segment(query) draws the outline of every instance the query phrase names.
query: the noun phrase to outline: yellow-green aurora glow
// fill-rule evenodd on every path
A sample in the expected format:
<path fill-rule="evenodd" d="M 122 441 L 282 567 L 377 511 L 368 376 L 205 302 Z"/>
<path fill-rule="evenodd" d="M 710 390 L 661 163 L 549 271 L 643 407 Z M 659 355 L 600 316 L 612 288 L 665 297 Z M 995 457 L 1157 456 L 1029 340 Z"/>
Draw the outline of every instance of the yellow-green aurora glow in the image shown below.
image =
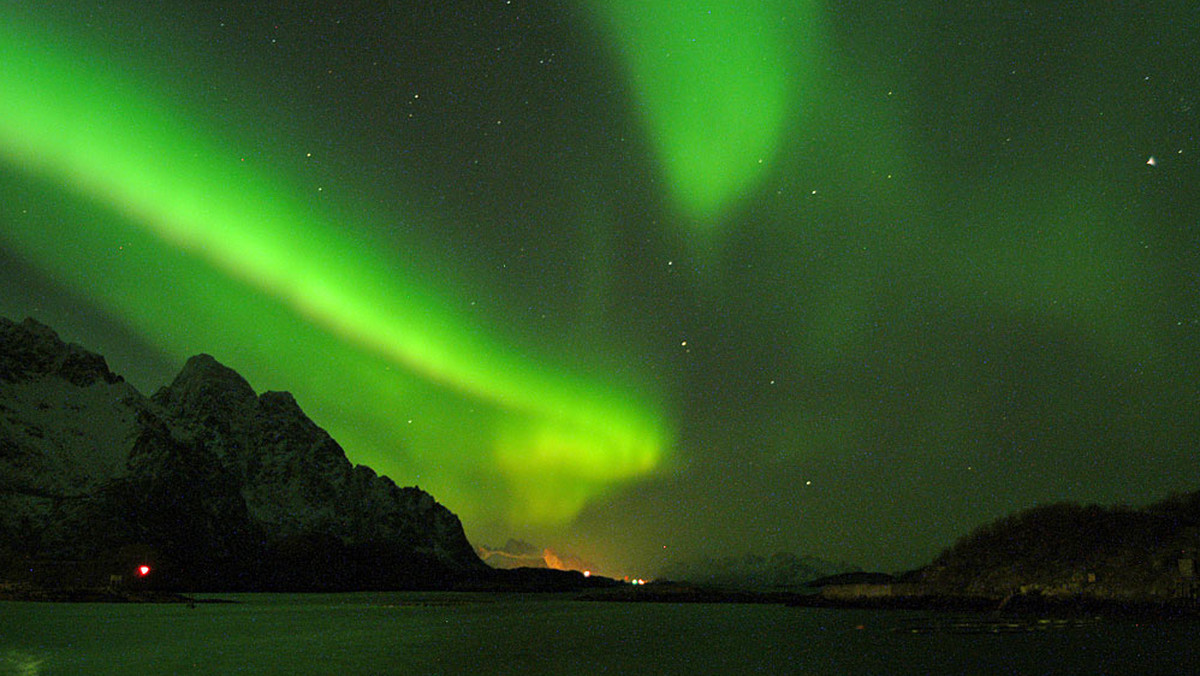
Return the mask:
<path fill-rule="evenodd" d="M 312 414 L 351 450 L 376 458 L 392 449 L 406 451 L 408 463 L 396 459 L 372 464 L 417 475 L 466 515 L 500 509 L 512 520 L 537 526 L 569 521 L 590 498 L 615 483 L 650 474 L 662 463 L 671 443 L 670 430 L 656 401 L 637 389 L 544 366 L 452 310 L 465 304 L 419 268 L 419 250 L 391 255 L 344 227 L 344 219 L 381 219 L 381 215 L 338 210 L 308 196 L 288 176 L 248 164 L 226 149 L 232 143 L 147 86 L 112 70 L 103 60 L 54 36 L 7 24 L 0 26 L 0 62 L 17 66 L 0 69 L 0 161 L 7 169 L 100 210 L 105 216 L 42 215 L 41 225 L 3 233 L 8 243 L 153 339 L 159 348 L 182 359 L 206 344 L 243 356 L 235 365 L 256 384 L 265 380 L 295 389 Z M 349 393 L 312 373 L 340 373 L 350 379 Z"/>

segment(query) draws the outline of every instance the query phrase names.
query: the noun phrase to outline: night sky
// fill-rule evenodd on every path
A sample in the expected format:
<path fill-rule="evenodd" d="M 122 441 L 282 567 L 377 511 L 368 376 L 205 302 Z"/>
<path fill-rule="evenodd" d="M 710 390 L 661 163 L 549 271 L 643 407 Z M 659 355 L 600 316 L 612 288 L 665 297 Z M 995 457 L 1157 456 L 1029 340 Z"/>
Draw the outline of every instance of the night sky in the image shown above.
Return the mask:
<path fill-rule="evenodd" d="M 498 545 L 511 536 L 585 557 L 610 574 L 647 573 L 680 557 L 792 551 L 888 570 L 920 565 L 975 526 L 1011 511 L 1060 500 L 1138 505 L 1200 485 L 1200 13 L 1197 3 L 873 2 L 644 0 L 371 2 L 58 2 L 7 0 L 0 5 L 0 315 L 36 318 L 95 351 L 146 394 L 169 382 L 189 355 L 207 351 L 262 390 L 289 390 L 356 462 L 428 491 L 462 518 L 472 543 Z"/>

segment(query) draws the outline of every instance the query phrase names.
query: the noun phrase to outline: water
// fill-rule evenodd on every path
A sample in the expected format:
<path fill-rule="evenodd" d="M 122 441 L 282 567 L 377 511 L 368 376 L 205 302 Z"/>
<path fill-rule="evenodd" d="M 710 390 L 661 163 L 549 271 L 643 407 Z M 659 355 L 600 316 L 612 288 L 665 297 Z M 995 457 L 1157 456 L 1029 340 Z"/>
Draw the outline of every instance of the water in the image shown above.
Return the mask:
<path fill-rule="evenodd" d="M 233 605 L 123 604 L 47 604 L 0 602 L 0 674 L 457 674 L 843 674 L 1200 674 L 1200 623 L 1112 621 L 1006 623 L 987 615 L 951 617 L 900 611 L 845 611 L 730 604 L 627 604 L 572 601 L 551 596 L 376 593 L 328 595 L 226 595 L 241 602 Z"/>

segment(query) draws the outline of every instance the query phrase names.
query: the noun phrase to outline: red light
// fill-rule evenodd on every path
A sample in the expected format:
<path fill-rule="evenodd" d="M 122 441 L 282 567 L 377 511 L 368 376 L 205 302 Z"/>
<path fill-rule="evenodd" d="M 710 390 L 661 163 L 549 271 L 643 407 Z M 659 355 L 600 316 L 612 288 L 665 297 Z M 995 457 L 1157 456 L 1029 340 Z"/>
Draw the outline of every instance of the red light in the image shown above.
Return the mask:
<path fill-rule="evenodd" d="M 137 568 L 139 576 L 144 577 L 150 573 L 151 569 L 148 565 L 142 565 Z"/>

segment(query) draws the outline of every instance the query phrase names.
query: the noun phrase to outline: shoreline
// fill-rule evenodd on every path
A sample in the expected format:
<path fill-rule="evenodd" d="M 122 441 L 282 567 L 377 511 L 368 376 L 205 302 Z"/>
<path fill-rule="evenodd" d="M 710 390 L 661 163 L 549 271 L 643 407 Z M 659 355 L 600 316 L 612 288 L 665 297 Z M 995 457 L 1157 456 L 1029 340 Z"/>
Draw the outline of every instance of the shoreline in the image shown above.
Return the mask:
<path fill-rule="evenodd" d="M 160 591 L 135 591 L 100 588 L 80 588 L 46 589 L 23 588 L 19 589 L 0 589 L 0 601 L 48 603 L 134 603 L 187 604 L 193 606 L 199 604 L 235 603 L 234 601 L 215 599 L 199 599 L 179 593 Z"/>
<path fill-rule="evenodd" d="M 1200 620 L 1200 604 L 1182 599 L 1106 599 L 1091 597 L 1062 598 L 1027 595 L 1004 599 L 953 594 L 885 597 L 829 598 L 820 594 L 795 591 L 758 591 L 709 588 L 669 583 L 641 586 L 582 590 L 460 590 L 464 593 L 559 595 L 573 601 L 611 603 L 738 604 L 765 604 L 801 608 L 877 611 L 925 611 L 935 613 L 974 613 L 1016 617 L 1036 615 L 1069 618 L 1105 616 L 1104 617 L 1167 620 Z M 0 601 L 48 603 L 112 603 L 203 604 L 230 604 L 238 601 L 216 598 L 196 598 L 183 593 L 143 590 L 139 591 L 95 588 L 38 589 L 25 587 L 0 589 Z M 378 590 L 382 592 L 403 592 L 407 590 Z"/>
<path fill-rule="evenodd" d="M 1094 616 L 1125 617 L 1144 619 L 1200 619 L 1200 604 L 1186 599 L 1111 599 L 1092 597 L 1053 597 L 1029 595 L 1019 595 L 1003 598 L 949 594 L 932 594 L 912 596 L 830 598 L 820 594 L 794 591 L 758 591 L 726 590 L 670 584 L 660 586 L 653 584 L 629 589 L 606 590 L 579 596 L 580 600 L 606 602 L 657 603 L 737 603 L 780 604 L 790 607 L 841 610 L 903 610 L 945 613 L 990 613 L 1014 616 L 1045 615 L 1064 617 Z"/>

